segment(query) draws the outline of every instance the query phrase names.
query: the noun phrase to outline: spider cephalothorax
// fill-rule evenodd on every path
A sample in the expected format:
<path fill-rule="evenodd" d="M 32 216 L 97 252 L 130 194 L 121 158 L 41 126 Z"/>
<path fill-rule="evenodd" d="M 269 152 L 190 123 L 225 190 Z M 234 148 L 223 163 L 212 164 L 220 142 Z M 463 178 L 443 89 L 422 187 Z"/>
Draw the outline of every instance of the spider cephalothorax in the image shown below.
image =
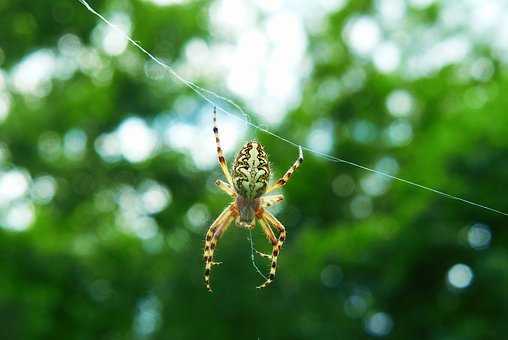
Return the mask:
<path fill-rule="evenodd" d="M 259 288 L 265 287 L 274 280 L 277 264 L 277 259 L 286 237 L 285 227 L 266 209 L 284 200 L 282 195 L 264 195 L 285 185 L 294 172 L 303 162 L 303 154 L 300 147 L 299 152 L 299 157 L 288 171 L 277 181 L 269 187 L 270 167 L 267 155 L 262 145 L 255 141 L 248 142 L 242 147 L 237 155 L 232 168 L 232 175 L 230 174 L 221 148 L 218 130 L 216 122 L 216 112 L 214 107 L 214 130 L 218 158 L 220 166 L 227 180 L 227 183 L 220 180 L 215 181 L 218 187 L 232 197 L 233 201 L 219 216 L 210 227 L 206 235 L 204 254 L 205 264 L 205 271 L 204 278 L 206 287 L 211 291 L 210 280 L 210 274 L 212 266 L 219 263 L 213 261 L 214 250 L 219 239 L 234 220 L 239 227 L 254 228 L 257 220 L 273 247 L 271 255 L 258 252 L 262 256 L 271 259 L 270 272 L 266 280 Z M 278 236 L 276 237 L 272 227 L 278 231 Z"/>

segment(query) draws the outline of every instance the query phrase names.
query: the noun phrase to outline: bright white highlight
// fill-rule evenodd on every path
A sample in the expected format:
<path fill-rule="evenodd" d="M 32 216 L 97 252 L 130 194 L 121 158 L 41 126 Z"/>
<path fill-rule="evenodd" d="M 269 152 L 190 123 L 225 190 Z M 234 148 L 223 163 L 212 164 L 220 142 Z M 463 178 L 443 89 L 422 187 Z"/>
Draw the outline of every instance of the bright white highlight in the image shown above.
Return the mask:
<path fill-rule="evenodd" d="M 382 73 L 391 73 L 396 71 L 399 67 L 401 58 L 399 48 L 395 44 L 390 42 L 386 42 L 381 44 L 375 49 L 373 62 L 377 69 Z"/>
<path fill-rule="evenodd" d="M 353 51 L 360 55 L 366 55 L 372 53 L 380 41 L 381 31 L 377 22 L 372 18 L 368 16 L 362 16 L 358 17 L 354 17 L 347 22 L 344 32 L 343 32 L 346 43 L 351 47 Z"/>
<path fill-rule="evenodd" d="M 133 118 L 129 118 L 120 124 L 117 132 L 117 136 L 120 144 L 120 149 L 123 156 L 130 162 L 136 163 L 137 162 L 141 162 L 147 159 L 155 149 L 157 145 L 157 138 L 155 134 L 146 124 L 142 119 L 135 117 Z"/>
<path fill-rule="evenodd" d="M 347 4 L 348 0 L 319 0 L 319 3 L 326 11 L 331 12 L 339 11 L 344 8 L 345 5 Z"/>
<path fill-rule="evenodd" d="M 28 189 L 29 185 L 29 178 L 27 174 L 18 170 L 11 170 L 0 175 L 0 204 L 12 201 L 17 199 L 25 195 Z"/>
<path fill-rule="evenodd" d="M 376 0 L 375 5 L 383 21 L 387 25 L 397 25 L 402 20 L 403 20 L 406 15 L 406 5 L 404 0 Z"/>
<path fill-rule="evenodd" d="M 148 181 L 142 185 L 141 194 L 141 198 L 144 208 L 148 214 L 154 214 L 159 212 L 163 210 L 170 203 L 172 198 L 170 192 L 166 188 L 154 181 Z"/>
<path fill-rule="evenodd" d="M 227 43 L 216 43 L 209 46 L 197 46 L 192 42 L 192 48 L 202 53 L 188 57 L 186 66 L 191 69 L 202 69 L 216 77 L 225 75 L 228 89 L 242 98 L 269 124 L 278 124 L 288 111 L 299 103 L 301 82 L 307 71 L 306 49 L 307 37 L 304 27 L 304 15 L 294 10 L 273 10 L 278 7 L 277 3 L 257 4 L 242 0 L 219 0 L 212 5 L 210 15 L 212 27 L 219 37 L 223 37 Z M 267 12 L 263 20 L 257 21 L 256 15 L 258 8 Z"/>
<path fill-rule="evenodd" d="M 15 203 L 8 208 L 4 223 L 6 228 L 11 230 L 18 231 L 24 231 L 33 223 L 35 214 L 33 205 L 28 200 L 24 200 Z"/>
<path fill-rule="evenodd" d="M 51 80 L 56 68 L 56 61 L 54 53 L 46 49 L 41 49 L 23 58 L 19 64 L 15 65 L 11 73 L 11 79 L 15 90 L 20 93 L 42 97 L 48 94 L 51 89 Z"/>
<path fill-rule="evenodd" d="M 449 284 L 453 287 L 459 289 L 463 289 L 469 286 L 472 282 L 474 276 L 473 272 L 470 267 L 464 264 L 459 263 L 450 268 L 448 272 L 447 277 Z"/>
<path fill-rule="evenodd" d="M 107 162 L 115 162 L 123 158 L 132 163 L 138 163 L 146 160 L 153 155 L 159 144 L 158 135 L 141 118 L 135 117 L 130 117 L 123 121 L 114 132 L 103 134 L 96 139 L 95 144 L 95 148 L 98 154 Z"/>
<path fill-rule="evenodd" d="M 101 23 L 94 32 L 94 38 L 107 55 L 117 56 L 123 53 L 126 49 L 128 44 L 128 40 L 125 36 L 109 26 Z M 131 22 L 130 18 L 126 13 L 120 12 L 115 12 L 111 17 L 111 22 L 129 35 L 131 31 Z"/>

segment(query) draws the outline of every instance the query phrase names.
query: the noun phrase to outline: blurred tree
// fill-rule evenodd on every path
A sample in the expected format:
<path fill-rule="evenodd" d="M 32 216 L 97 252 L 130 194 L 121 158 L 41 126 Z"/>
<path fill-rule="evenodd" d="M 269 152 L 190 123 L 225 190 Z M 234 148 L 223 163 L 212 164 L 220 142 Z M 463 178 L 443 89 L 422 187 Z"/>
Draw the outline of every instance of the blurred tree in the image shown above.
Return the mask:
<path fill-rule="evenodd" d="M 252 267 L 246 231 L 231 227 L 218 246 L 217 256 L 225 263 L 213 271 L 214 294 L 208 294 L 202 283 L 202 245 L 205 230 L 228 201 L 212 184 L 219 175 L 210 123 L 211 108 L 89 12 L 78 1 L 24 2 L 0 0 L 0 257 L 0 339 L 238 339 L 353 339 L 383 337 L 394 339 L 504 339 L 508 333 L 508 262 L 506 217 L 455 201 L 308 153 L 304 165 L 284 191 L 287 202 L 275 211 L 288 230 L 288 239 L 280 257 L 276 283 L 261 292 L 253 288 L 262 281 Z M 90 4 L 187 78 L 243 102 L 261 116 L 253 118 L 273 131 L 321 151 L 501 209 L 508 206 L 505 190 L 508 183 L 508 120 L 504 90 L 508 85 L 502 18 L 508 11 L 504 2 L 364 1 L 322 1 L 294 4 L 235 1 L 121 0 L 95 1 Z M 219 119 L 229 157 L 248 136 L 258 138 L 266 147 L 276 174 L 281 174 L 296 156 L 296 148 L 221 115 Z M 269 248 L 261 233 L 255 233 L 255 247 L 261 250 Z M 260 257 L 256 264 L 267 267 Z"/>

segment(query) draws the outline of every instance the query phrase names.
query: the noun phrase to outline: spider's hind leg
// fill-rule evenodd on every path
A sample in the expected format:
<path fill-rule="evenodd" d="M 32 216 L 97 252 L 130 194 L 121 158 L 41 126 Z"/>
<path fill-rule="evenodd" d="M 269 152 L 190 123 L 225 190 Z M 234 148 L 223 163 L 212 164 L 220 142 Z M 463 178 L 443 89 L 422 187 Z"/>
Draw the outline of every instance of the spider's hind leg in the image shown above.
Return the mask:
<path fill-rule="evenodd" d="M 265 288 L 274 280 L 276 272 L 277 266 L 277 259 L 286 238 L 286 231 L 284 227 L 272 214 L 265 210 L 261 213 L 261 218 L 259 221 L 265 233 L 272 244 L 272 254 L 270 255 L 260 253 L 262 256 L 270 258 L 271 260 L 270 272 L 265 282 L 256 288 Z M 280 233 L 277 239 L 270 227 L 270 225 L 274 226 Z"/>
<path fill-rule="evenodd" d="M 218 241 L 221 236 L 227 229 L 235 217 L 233 204 L 232 204 L 226 208 L 213 223 L 208 230 L 206 236 L 204 254 L 205 266 L 204 279 L 205 285 L 210 292 L 212 292 L 210 283 L 210 279 L 211 269 L 213 265 L 219 264 L 219 262 L 213 262 L 214 251 L 216 247 Z"/>
<path fill-rule="evenodd" d="M 263 231 L 267 238 L 274 247 L 277 245 L 277 239 L 272 230 L 265 220 L 261 219 L 259 219 L 259 223 Z M 257 250 L 255 250 L 257 254 L 263 257 L 267 258 L 271 260 L 272 259 L 272 255 L 261 252 Z"/>

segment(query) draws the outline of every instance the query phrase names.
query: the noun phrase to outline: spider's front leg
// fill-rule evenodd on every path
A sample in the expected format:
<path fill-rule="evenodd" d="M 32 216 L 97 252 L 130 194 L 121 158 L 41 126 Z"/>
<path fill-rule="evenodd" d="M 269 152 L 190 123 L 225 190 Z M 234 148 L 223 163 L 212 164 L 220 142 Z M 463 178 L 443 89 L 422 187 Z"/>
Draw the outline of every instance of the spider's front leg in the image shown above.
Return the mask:
<path fill-rule="evenodd" d="M 294 163 L 280 179 L 275 182 L 272 186 L 267 189 L 266 193 L 268 193 L 279 188 L 283 187 L 289 180 L 293 174 L 300 166 L 303 162 L 304 158 L 303 157 L 302 147 L 299 147 L 299 155 L 297 159 Z"/>
<path fill-rule="evenodd" d="M 230 187 L 232 187 L 233 183 L 232 178 L 228 169 L 226 161 L 220 144 L 219 131 L 217 126 L 216 107 L 214 107 L 213 116 L 213 124 L 214 122 L 213 130 L 215 137 L 217 155 L 219 163 L 224 175 L 225 176 Z"/>
<path fill-rule="evenodd" d="M 284 242 L 286 238 L 286 231 L 284 227 L 272 214 L 265 210 L 263 210 L 260 215 L 259 221 L 261 226 L 267 237 L 272 243 L 272 253 L 273 254 L 269 255 L 257 252 L 261 255 L 267 257 L 271 259 L 271 263 L 270 270 L 268 277 L 264 283 L 256 288 L 264 288 L 270 284 L 274 280 L 276 272 L 278 255 L 279 255 Z M 277 239 L 270 227 L 271 226 L 275 227 L 280 233 Z"/>
<path fill-rule="evenodd" d="M 262 196 L 261 199 L 261 207 L 264 208 L 268 208 L 280 203 L 284 200 L 284 196 L 281 194 L 277 194 L 279 195 L 272 195 Z"/>
<path fill-rule="evenodd" d="M 213 261 L 214 251 L 216 247 L 218 241 L 221 236 L 227 229 L 236 216 L 234 205 L 233 203 L 226 208 L 212 224 L 208 230 L 206 236 L 204 254 L 205 265 L 204 280 L 206 286 L 209 291 L 212 292 L 210 284 L 210 279 L 211 269 L 213 265 L 220 264 Z"/>
<path fill-rule="evenodd" d="M 233 198 L 236 198 L 237 196 L 237 195 L 232 186 L 227 183 L 226 183 L 221 180 L 216 180 L 215 184 L 220 188 L 218 189 L 220 189 Z"/>

